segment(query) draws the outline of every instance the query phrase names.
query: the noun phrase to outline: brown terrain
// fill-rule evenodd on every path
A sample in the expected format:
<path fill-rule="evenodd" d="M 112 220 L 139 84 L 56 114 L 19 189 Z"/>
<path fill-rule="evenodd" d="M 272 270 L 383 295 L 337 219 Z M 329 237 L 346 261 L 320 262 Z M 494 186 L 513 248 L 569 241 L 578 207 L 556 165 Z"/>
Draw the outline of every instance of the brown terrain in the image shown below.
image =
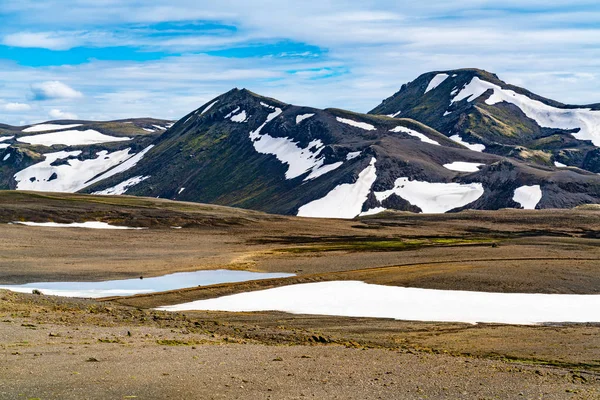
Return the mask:
<path fill-rule="evenodd" d="M 424 398 L 600 398 L 600 324 L 530 326 L 476 325 L 297 315 L 278 313 L 157 312 L 153 307 L 296 283 L 348 279 L 380 284 L 429 288 L 507 292 L 600 294 L 600 210 L 590 207 L 572 210 L 527 210 L 471 211 L 440 215 L 390 213 L 348 221 L 274 216 L 252 211 L 156 199 L 17 192 L 0 192 L 0 285 L 44 281 L 85 281 L 157 276 L 168 273 L 219 268 L 296 273 L 296 277 L 190 288 L 170 292 L 94 301 L 0 291 L 0 398 L 80 399 L 133 398 L 381 398 L 385 399 Z M 144 230 L 103 230 L 30 227 L 8 223 L 16 221 L 82 222 L 91 220 L 149 228 Z"/>

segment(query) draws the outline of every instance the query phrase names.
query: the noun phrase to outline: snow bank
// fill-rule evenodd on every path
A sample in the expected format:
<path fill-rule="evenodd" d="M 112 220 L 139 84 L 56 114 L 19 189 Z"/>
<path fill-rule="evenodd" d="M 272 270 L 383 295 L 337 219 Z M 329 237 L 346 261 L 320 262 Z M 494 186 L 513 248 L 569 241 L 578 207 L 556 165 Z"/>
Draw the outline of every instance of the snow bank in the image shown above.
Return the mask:
<path fill-rule="evenodd" d="M 375 165 L 376 159 L 372 158 L 370 164 L 360 173 L 356 182 L 351 184 L 340 184 L 332 190 L 324 197 L 309 203 L 300 207 L 297 215 L 303 217 L 334 218 L 343 218 L 350 219 L 359 215 L 370 191 L 373 184 L 377 178 Z"/>
<path fill-rule="evenodd" d="M 442 74 L 438 74 L 431 80 L 424 93 L 427 93 L 432 90 L 436 88 L 442 83 L 450 76 L 444 73 Z"/>
<path fill-rule="evenodd" d="M 0 142 L 3 142 L 7 140 L 13 139 L 16 136 L 1 136 L 0 138 Z"/>
<path fill-rule="evenodd" d="M 561 163 L 557 161 L 554 162 L 555 167 L 560 168 L 564 168 L 569 167 L 565 164 Z"/>
<path fill-rule="evenodd" d="M 105 189 L 101 191 L 94 192 L 91 194 L 100 195 L 121 195 L 125 194 L 128 189 L 151 177 L 149 176 L 137 176 L 126 180 L 112 187 Z"/>
<path fill-rule="evenodd" d="M 471 150 L 479 152 L 483 152 L 486 148 L 485 145 L 481 144 L 472 144 L 467 142 L 462 139 L 462 137 L 457 134 L 450 137 L 448 138 L 455 142 L 460 144 L 466 147 Z"/>
<path fill-rule="evenodd" d="M 373 125 L 363 122 L 359 122 L 352 120 L 339 117 L 336 117 L 336 120 L 339 122 L 355 127 L 365 130 L 370 131 L 376 130 L 376 129 Z"/>
<path fill-rule="evenodd" d="M 202 115 L 208 112 L 218 101 L 217 99 L 216 101 L 215 101 L 207 106 L 201 113 L 200 115 Z"/>
<path fill-rule="evenodd" d="M 73 146 L 78 145 L 87 145 L 114 142 L 127 141 L 132 139 L 128 137 L 117 137 L 106 135 L 94 130 L 77 131 L 75 130 L 67 130 L 69 131 L 54 132 L 50 133 L 19 137 L 17 140 L 20 142 L 36 145 L 42 145 L 46 146 L 59 145 Z"/>
<path fill-rule="evenodd" d="M 13 224 L 19 224 L 23 225 L 40 227 L 61 228 L 77 228 L 100 229 L 129 230 L 135 230 L 145 229 L 147 228 L 142 228 L 119 226 L 111 225 L 107 223 L 103 222 L 93 221 L 89 221 L 81 223 L 71 223 L 67 224 L 63 223 L 47 222 L 42 223 L 30 222 L 20 222 L 18 221 Z"/>
<path fill-rule="evenodd" d="M 440 145 L 438 142 L 431 139 L 425 135 L 421 133 L 403 126 L 399 126 L 390 130 L 390 132 L 398 133 L 400 132 L 405 133 L 411 136 L 419 138 L 422 142 L 428 143 L 436 145 Z"/>
<path fill-rule="evenodd" d="M 600 295 L 525 294 L 513 293 L 495 293 L 423 289 L 376 285 L 355 281 L 332 281 L 285 286 L 265 290 L 243 293 L 159 308 L 164 311 L 204 310 L 238 312 L 268 311 L 272 310 L 298 314 L 308 314 L 358 317 L 391 318 L 400 320 L 476 323 L 529 324 L 571 322 L 600 322 Z"/>
<path fill-rule="evenodd" d="M 358 151 L 354 152 L 349 152 L 346 157 L 346 160 L 351 160 L 360 156 L 361 152 L 362 151 Z"/>
<path fill-rule="evenodd" d="M 486 164 L 479 163 L 465 162 L 452 162 L 454 163 L 444 164 L 444 168 L 454 171 L 463 172 L 475 172 L 479 171 L 479 167 Z"/>
<path fill-rule="evenodd" d="M 308 114 L 297 115 L 296 118 L 296 124 L 300 124 L 303 121 L 314 116 L 316 114 L 312 113 L 310 113 Z"/>
<path fill-rule="evenodd" d="M 462 184 L 456 183 L 433 183 L 422 181 L 410 181 L 407 177 L 396 179 L 394 188 L 386 191 L 373 193 L 380 202 L 395 194 L 406 200 L 413 205 L 417 206 L 425 213 L 444 213 L 453 209 L 464 206 L 476 200 L 482 196 L 484 192 L 483 187 L 481 183 Z"/>
<path fill-rule="evenodd" d="M 580 129 L 577 133 L 572 133 L 573 137 L 579 140 L 589 140 L 596 146 L 600 146 L 600 111 L 595 111 L 588 108 L 564 109 L 550 106 L 521 94 L 511 90 L 503 89 L 499 86 L 482 80 L 475 76 L 471 82 L 467 85 L 453 98 L 452 103 L 466 98 L 469 102 L 476 99 L 487 91 L 492 90 L 492 95 L 484 102 L 489 105 L 493 105 L 503 102 L 507 102 L 515 105 L 520 108 L 527 117 L 533 119 L 542 127 L 567 130 Z"/>
<path fill-rule="evenodd" d="M 513 200 L 521 205 L 524 209 L 528 209 L 532 210 L 536 208 L 542 197 L 542 191 L 540 185 L 534 185 L 532 186 L 522 186 L 516 189 L 514 193 Z"/>
<path fill-rule="evenodd" d="M 31 132 L 39 132 L 59 130 L 67 129 L 71 129 L 77 127 L 82 126 L 82 124 L 72 124 L 68 125 L 52 124 L 38 124 L 40 125 L 35 125 L 28 128 L 22 130 L 22 132 L 30 133 Z"/>

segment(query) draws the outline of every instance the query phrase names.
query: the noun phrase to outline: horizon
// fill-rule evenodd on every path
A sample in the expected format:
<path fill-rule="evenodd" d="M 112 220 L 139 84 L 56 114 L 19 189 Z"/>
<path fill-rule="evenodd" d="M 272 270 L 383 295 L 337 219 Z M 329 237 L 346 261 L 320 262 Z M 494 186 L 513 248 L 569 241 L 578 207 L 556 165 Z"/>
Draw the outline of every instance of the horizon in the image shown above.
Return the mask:
<path fill-rule="evenodd" d="M 556 2 L 533 1 L 525 7 L 518 2 L 472 1 L 450 4 L 439 1 L 416 5 L 379 0 L 365 5 L 345 1 L 307 2 L 301 5 L 280 4 L 265 0 L 249 3 L 234 0 L 218 4 L 159 0 L 149 6 L 137 0 L 96 2 L 65 0 L 57 8 L 54 1 L 6 0 L 0 13 L 4 23 L 0 30 L 0 123 L 23 125 L 61 119 L 112 120 L 145 117 L 176 120 L 232 88 L 239 87 L 288 103 L 321 108 L 335 107 L 365 113 L 398 90 L 404 84 L 424 73 L 470 67 L 492 72 L 508 83 L 523 87 L 539 95 L 568 104 L 591 104 L 599 102 L 600 80 L 598 65 L 600 6 L 592 1 L 577 1 L 566 6 Z"/>

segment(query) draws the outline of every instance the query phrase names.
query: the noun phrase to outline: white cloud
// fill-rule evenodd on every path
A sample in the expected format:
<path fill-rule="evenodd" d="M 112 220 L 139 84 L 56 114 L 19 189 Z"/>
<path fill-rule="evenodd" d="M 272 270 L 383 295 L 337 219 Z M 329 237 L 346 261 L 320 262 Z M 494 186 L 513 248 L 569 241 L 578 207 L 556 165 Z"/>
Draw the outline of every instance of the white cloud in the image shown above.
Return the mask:
<path fill-rule="evenodd" d="M 31 110 L 31 106 L 27 104 L 23 103 L 8 103 L 3 105 L 4 110 L 11 112 L 27 111 Z"/>
<path fill-rule="evenodd" d="M 31 89 L 33 93 L 33 100 L 69 99 L 74 99 L 83 97 L 83 94 L 81 92 L 77 91 L 65 84 L 59 81 L 48 81 L 40 83 L 31 85 Z"/>
<path fill-rule="evenodd" d="M 42 48 L 54 50 L 66 50 L 71 48 L 76 42 L 72 39 L 68 37 L 57 35 L 47 32 L 40 32 L 36 33 L 30 32 L 20 32 L 12 34 L 6 35 L 3 39 L 2 43 L 8 46 L 28 48 Z"/>
<path fill-rule="evenodd" d="M 61 120 L 75 120 L 79 117 L 75 114 L 67 112 L 63 112 L 62 110 L 58 109 L 52 109 L 48 114 L 52 119 Z"/>

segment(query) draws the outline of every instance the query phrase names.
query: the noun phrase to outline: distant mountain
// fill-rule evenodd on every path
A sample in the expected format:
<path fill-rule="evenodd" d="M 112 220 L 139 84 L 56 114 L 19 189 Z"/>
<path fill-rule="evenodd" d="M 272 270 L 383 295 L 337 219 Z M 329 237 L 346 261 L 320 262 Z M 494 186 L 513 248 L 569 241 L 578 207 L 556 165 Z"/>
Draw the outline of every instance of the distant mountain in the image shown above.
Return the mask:
<path fill-rule="evenodd" d="M 485 152 L 505 156 L 535 164 L 561 168 L 576 167 L 596 173 L 600 172 L 600 104 L 584 106 L 567 105 L 541 97 L 522 88 L 505 83 L 495 75 L 485 71 L 474 69 L 432 72 L 424 74 L 413 81 L 402 86 L 399 91 L 370 112 L 374 114 L 411 118 L 430 126 L 447 136 L 476 150 L 481 150 L 485 147 Z"/>
<path fill-rule="evenodd" d="M 132 165 L 152 146 L 152 142 L 172 125 L 171 121 L 146 118 L 104 122 L 78 121 L 74 120 L 52 121 L 31 126 L 19 127 L 0 125 L 0 189 L 11 189 L 73 192 L 81 190 L 90 185 Z"/>
<path fill-rule="evenodd" d="M 82 191 L 107 194 L 129 194 L 226 205 L 292 215 L 348 218 L 392 209 L 419 212 L 447 212 L 470 208 L 480 209 L 517 208 L 567 208 L 600 201 L 600 176 L 577 168 L 556 168 L 546 163 L 531 162 L 528 158 L 510 154 L 495 154 L 472 150 L 416 120 L 379 115 L 364 115 L 336 109 L 323 110 L 290 105 L 243 90 L 235 89 L 214 99 L 183 118 L 152 142 L 153 146 L 136 165 L 87 187 Z M 450 99 L 439 101 L 432 95 L 430 100 L 441 108 L 430 113 L 458 112 L 458 107 L 467 109 L 472 106 L 468 100 L 448 107 Z M 446 135 L 459 134 L 463 140 L 498 148 L 503 146 L 470 133 L 446 131 Z M 467 71 L 461 81 L 456 96 L 480 71 Z M 436 78 L 438 93 L 445 93 L 447 80 L 460 78 Z M 419 82 L 420 92 L 425 91 L 437 73 Z M 389 109 L 397 109 L 392 99 L 383 103 Z M 410 91 L 417 92 L 416 84 L 410 84 Z"/>

